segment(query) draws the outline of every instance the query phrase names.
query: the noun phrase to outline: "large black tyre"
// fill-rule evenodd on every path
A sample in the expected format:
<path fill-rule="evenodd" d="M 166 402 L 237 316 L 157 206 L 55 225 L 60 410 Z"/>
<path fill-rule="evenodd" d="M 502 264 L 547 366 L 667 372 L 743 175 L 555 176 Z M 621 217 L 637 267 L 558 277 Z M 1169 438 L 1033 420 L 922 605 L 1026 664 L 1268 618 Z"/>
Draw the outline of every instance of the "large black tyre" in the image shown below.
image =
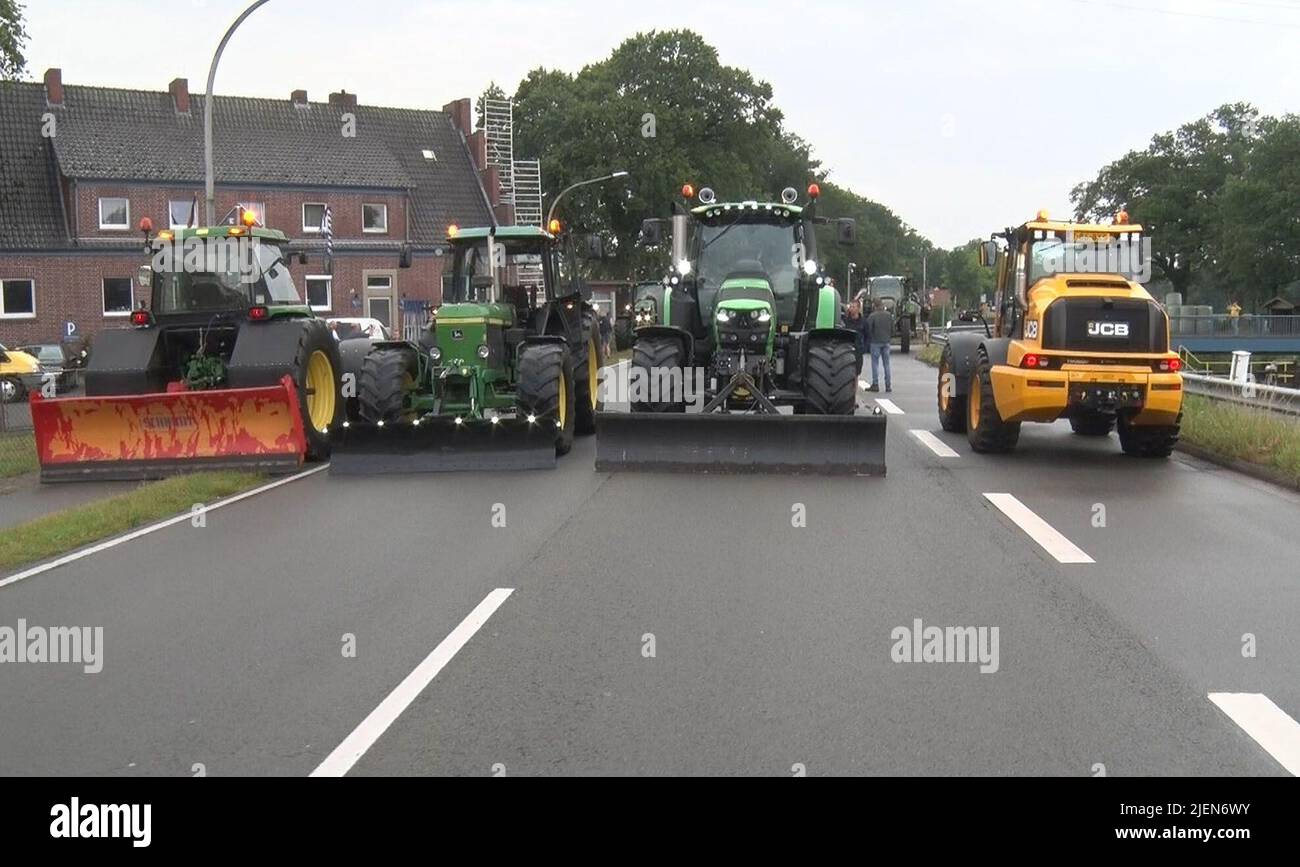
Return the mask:
<path fill-rule="evenodd" d="M 685 351 L 681 341 L 667 336 L 638 336 L 634 344 L 630 375 L 639 379 L 643 387 L 648 388 L 650 383 L 659 377 L 663 383 L 685 381 L 672 371 L 679 371 L 684 378 Z M 668 395 L 682 400 L 670 400 L 631 402 L 632 412 L 685 413 L 685 395 Z M 660 392 L 659 397 L 666 397 Z"/>
<path fill-rule="evenodd" d="M 1113 417 L 1098 414 L 1076 416 L 1069 420 L 1073 432 L 1077 435 L 1091 437 L 1106 437 L 1110 435 L 1116 423 Z"/>
<path fill-rule="evenodd" d="M 399 349 L 377 349 L 370 352 L 364 359 L 359 377 L 357 403 L 359 417 L 363 421 L 371 424 L 400 422 L 410 419 L 411 413 L 408 398 L 418 374 L 418 364 L 412 352 Z"/>
<path fill-rule="evenodd" d="M 1146 458 L 1169 458 L 1176 446 L 1180 438 L 1181 414 L 1175 424 L 1166 426 L 1133 426 L 1126 418 L 1121 418 L 1118 425 L 1121 448 L 1125 454 Z"/>
<path fill-rule="evenodd" d="M 954 433 L 965 433 L 967 429 L 967 404 L 968 396 L 958 395 L 958 383 L 955 371 L 956 367 L 952 349 L 950 345 L 943 348 L 938 370 L 938 389 L 937 393 L 938 413 L 941 426 L 944 431 Z"/>
<path fill-rule="evenodd" d="M 563 456 L 571 450 L 574 440 L 576 416 L 575 408 L 576 388 L 572 359 L 567 347 L 561 344 L 526 344 L 520 351 L 518 368 L 517 407 L 521 417 L 533 417 L 537 424 L 554 425 L 556 429 L 556 455 Z"/>
<path fill-rule="evenodd" d="M 991 378 L 991 363 L 981 349 L 972 379 L 967 402 L 967 436 L 972 449 L 978 453 L 1008 453 L 1017 446 L 1021 423 L 1005 423 L 998 411 Z"/>
<path fill-rule="evenodd" d="M 578 436 L 595 434 L 595 417 L 598 406 L 599 388 L 599 371 L 604 365 L 603 347 L 599 338 L 599 327 L 594 312 L 583 311 L 583 338 L 574 356 L 573 368 L 576 379 L 575 417 L 575 431 Z"/>
<path fill-rule="evenodd" d="M 330 454 L 329 430 L 343 421 L 346 405 L 341 393 L 342 367 L 337 342 L 322 319 L 308 319 L 304 323 L 290 373 L 298 390 L 300 407 L 307 446 L 306 457 L 310 460 L 326 460 Z"/>
<path fill-rule="evenodd" d="M 858 358 L 854 344 L 846 341 L 830 340 L 819 340 L 809 345 L 803 380 L 807 409 L 811 414 L 832 415 L 853 415 L 856 409 L 858 380 L 857 374 Z"/>

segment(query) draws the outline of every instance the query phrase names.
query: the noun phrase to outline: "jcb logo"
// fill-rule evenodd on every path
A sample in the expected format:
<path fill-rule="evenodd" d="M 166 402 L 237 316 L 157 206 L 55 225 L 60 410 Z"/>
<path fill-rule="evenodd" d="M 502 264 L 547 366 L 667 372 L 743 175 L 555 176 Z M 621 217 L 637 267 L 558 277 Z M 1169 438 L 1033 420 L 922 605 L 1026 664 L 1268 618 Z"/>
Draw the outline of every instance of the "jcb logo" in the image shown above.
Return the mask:
<path fill-rule="evenodd" d="M 1098 337 L 1128 337 L 1130 333 L 1130 326 L 1126 323 L 1100 322 L 1088 322 L 1088 332 L 1089 336 Z"/>

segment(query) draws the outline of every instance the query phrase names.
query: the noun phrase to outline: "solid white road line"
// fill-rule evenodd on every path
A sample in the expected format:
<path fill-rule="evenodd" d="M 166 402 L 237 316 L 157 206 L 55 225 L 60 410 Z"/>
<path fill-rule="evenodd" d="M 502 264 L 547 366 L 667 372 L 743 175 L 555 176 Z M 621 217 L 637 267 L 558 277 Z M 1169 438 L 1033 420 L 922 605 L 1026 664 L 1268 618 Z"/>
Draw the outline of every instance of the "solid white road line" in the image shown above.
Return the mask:
<path fill-rule="evenodd" d="M 26 579 L 61 567 L 178 524 L 193 520 L 193 512 L 187 512 L 173 518 L 142 528 L 10 576 L 0 580 L 0 589 Z M 312 469 L 236 495 L 206 507 L 205 514 L 306 478 L 329 468 L 329 463 Z"/>
<path fill-rule="evenodd" d="M 357 727 L 309 776 L 316 777 L 341 777 L 347 774 L 351 769 L 451 660 L 468 642 L 515 590 L 497 589 L 491 592 Z"/>
<path fill-rule="evenodd" d="M 1033 539 L 1036 543 L 1062 564 L 1091 564 L 1095 562 L 1092 558 L 1012 495 L 1007 493 L 984 493 L 986 498 L 1014 523 Z"/>
<path fill-rule="evenodd" d="M 1300 724 L 1277 706 L 1266 695 L 1258 694 L 1211 693 L 1207 697 L 1290 773 L 1295 776 L 1300 776 Z"/>
<path fill-rule="evenodd" d="M 876 402 L 888 415 L 905 415 L 904 411 L 891 400 L 877 397 Z"/>
<path fill-rule="evenodd" d="M 923 430 L 911 430 L 910 433 L 919 441 L 926 446 L 936 455 L 941 458 L 958 458 L 959 454 L 930 432 Z"/>

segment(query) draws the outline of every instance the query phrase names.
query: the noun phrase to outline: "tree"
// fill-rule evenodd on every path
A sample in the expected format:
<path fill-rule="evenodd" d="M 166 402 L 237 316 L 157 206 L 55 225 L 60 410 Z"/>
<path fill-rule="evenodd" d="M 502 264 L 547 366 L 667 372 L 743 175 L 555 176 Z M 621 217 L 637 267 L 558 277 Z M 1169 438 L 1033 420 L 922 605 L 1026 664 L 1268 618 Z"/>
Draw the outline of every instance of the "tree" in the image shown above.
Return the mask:
<path fill-rule="evenodd" d="M 23 20 L 23 6 L 15 0 L 0 0 L 0 80 L 15 80 L 24 73 L 26 66 L 26 59 L 23 53 L 28 37 Z"/>

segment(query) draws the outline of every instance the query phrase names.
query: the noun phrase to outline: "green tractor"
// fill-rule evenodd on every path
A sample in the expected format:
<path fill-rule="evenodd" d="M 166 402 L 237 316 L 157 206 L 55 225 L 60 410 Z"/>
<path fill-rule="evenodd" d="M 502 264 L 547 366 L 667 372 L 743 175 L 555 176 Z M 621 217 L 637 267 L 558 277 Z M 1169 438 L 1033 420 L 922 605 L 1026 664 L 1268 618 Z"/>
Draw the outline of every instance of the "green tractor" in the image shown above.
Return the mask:
<path fill-rule="evenodd" d="M 815 225 L 831 222 L 816 215 L 817 185 L 813 184 L 803 205 L 795 189 L 784 190 L 780 202 L 718 202 L 712 190 L 685 187 L 672 219 L 672 269 L 662 283 L 639 288 L 634 304 L 635 342 L 626 387 L 631 413 L 601 413 L 598 418 L 598 470 L 638 470 L 884 474 L 885 419 L 878 414 L 856 415 L 860 354 L 852 332 L 842 327 L 842 300 L 818 263 Z M 651 220 L 643 226 L 642 241 L 655 247 L 663 241 L 663 221 Z M 855 227 L 852 220 L 836 220 L 839 242 L 853 244 Z"/>
<path fill-rule="evenodd" d="M 599 370 L 603 362 L 595 311 L 583 295 L 572 249 L 563 249 L 559 237 L 539 227 L 513 226 L 449 230 L 454 270 L 433 323 L 418 342 L 375 342 L 364 360 L 357 385 L 357 414 L 336 430 L 331 472 L 345 474 L 509 470 L 554 468 L 557 457 L 570 452 L 575 436 L 595 433 Z M 600 255 L 596 239 L 586 249 Z"/>

